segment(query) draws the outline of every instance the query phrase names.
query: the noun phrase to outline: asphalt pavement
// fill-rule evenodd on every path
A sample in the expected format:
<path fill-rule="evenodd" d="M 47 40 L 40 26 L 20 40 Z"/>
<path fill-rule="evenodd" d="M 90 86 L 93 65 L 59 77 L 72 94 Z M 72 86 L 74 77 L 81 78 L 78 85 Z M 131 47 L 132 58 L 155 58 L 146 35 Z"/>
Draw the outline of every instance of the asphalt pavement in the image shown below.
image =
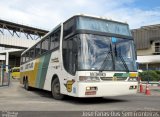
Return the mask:
<path fill-rule="evenodd" d="M 139 110 L 146 111 L 159 111 L 160 109 L 160 87 L 152 87 L 151 90 L 151 95 L 147 96 L 143 93 L 138 93 L 135 95 L 111 97 L 99 98 L 80 98 L 68 97 L 64 100 L 56 100 L 52 98 L 51 94 L 52 93 L 47 91 L 36 89 L 32 89 L 32 91 L 26 91 L 23 87 L 18 81 L 14 82 L 12 81 L 10 86 L 0 87 L 0 111 L 135 111 Z"/>

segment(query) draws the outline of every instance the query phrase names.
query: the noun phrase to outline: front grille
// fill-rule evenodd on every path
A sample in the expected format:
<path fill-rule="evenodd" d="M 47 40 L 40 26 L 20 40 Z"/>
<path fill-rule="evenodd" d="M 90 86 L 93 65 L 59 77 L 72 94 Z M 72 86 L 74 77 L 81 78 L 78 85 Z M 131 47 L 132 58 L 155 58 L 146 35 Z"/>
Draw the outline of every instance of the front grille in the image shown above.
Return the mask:
<path fill-rule="evenodd" d="M 101 80 L 110 81 L 112 80 L 112 77 L 100 77 Z"/>
<path fill-rule="evenodd" d="M 127 77 L 100 77 L 101 80 L 106 81 L 123 81 L 127 79 Z"/>

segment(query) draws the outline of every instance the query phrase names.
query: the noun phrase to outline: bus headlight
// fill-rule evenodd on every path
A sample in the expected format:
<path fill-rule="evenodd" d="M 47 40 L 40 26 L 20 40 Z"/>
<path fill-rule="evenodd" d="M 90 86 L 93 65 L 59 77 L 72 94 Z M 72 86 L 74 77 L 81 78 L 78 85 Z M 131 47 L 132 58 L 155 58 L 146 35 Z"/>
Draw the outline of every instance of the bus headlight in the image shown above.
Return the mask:
<path fill-rule="evenodd" d="M 79 76 L 79 81 L 100 81 L 99 77 L 95 77 L 85 76 Z"/>

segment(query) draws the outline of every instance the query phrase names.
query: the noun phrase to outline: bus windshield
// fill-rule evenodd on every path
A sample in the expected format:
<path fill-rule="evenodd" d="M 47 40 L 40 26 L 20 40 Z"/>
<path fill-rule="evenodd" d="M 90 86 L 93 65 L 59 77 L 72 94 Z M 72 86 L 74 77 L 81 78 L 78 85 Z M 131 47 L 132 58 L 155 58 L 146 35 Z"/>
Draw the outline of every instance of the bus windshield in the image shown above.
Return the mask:
<path fill-rule="evenodd" d="M 133 40 L 124 39 L 112 37 L 102 36 L 90 34 L 81 34 L 79 35 L 80 43 L 78 53 L 78 70 L 102 70 L 106 71 L 110 70 L 115 71 L 136 71 L 137 69 L 135 62 L 135 57 Z"/>

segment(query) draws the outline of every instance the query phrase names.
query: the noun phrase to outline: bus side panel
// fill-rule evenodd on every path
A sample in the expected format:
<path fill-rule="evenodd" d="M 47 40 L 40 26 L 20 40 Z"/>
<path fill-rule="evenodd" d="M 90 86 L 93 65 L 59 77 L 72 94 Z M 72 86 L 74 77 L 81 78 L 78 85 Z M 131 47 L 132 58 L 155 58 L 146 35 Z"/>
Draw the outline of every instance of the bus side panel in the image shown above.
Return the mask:
<path fill-rule="evenodd" d="M 60 53 L 59 50 L 57 51 L 52 52 L 52 53 L 49 64 L 48 63 L 48 68 L 47 72 L 44 86 L 44 90 L 52 91 L 51 90 L 52 78 L 55 74 L 59 79 L 60 85 L 60 92 L 63 94 L 72 96 L 76 96 L 77 94 L 76 90 L 77 91 L 78 90 L 77 87 L 77 83 L 75 82 L 77 75 L 73 76 L 68 73 L 67 73 L 62 64 L 61 57 L 59 53 Z"/>
<path fill-rule="evenodd" d="M 21 84 L 23 80 L 23 78 L 28 78 L 29 86 L 34 87 L 36 87 L 35 83 L 36 83 L 37 72 L 39 64 L 39 59 L 37 59 L 33 61 L 25 64 L 21 66 L 23 69 L 22 68 L 20 73 L 21 79 Z M 31 65 L 32 63 L 32 67 L 30 68 L 25 67 L 30 63 Z"/>
<path fill-rule="evenodd" d="M 27 78 L 28 78 L 29 86 L 37 88 L 39 88 L 43 89 L 45 80 L 46 78 L 46 74 L 48 70 L 49 61 L 50 61 L 51 54 L 47 54 L 47 55 L 41 57 L 33 61 L 27 63 L 21 66 L 23 66 L 23 69 L 20 74 L 21 76 L 21 84 L 24 77 Z M 28 63 L 31 68 L 25 67 L 28 66 Z"/>
<path fill-rule="evenodd" d="M 63 74 L 63 70 L 62 72 L 60 65 L 61 67 L 60 63 L 61 63 L 60 55 L 60 51 L 58 50 L 53 52 L 52 52 L 49 59 L 49 57 L 47 57 L 45 62 L 49 61 L 47 62 L 49 63 L 43 63 L 47 66 L 49 67 L 46 69 L 46 74 L 45 72 L 46 77 L 45 75 L 46 78 L 44 82 L 44 84 L 43 89 L 51 91 L 51 84 L 53 75 L 57 75 L 60 81 L 60 83 L 63 83 L 63 79 L 65 78 L 64 75 L 61 74 Z M 61 77 L 62 75 L 63 77 Z"/>
<path fill-rule="evenodd" d="M 37 72 L 38 70 L 37 74 L 36 83 L 36 87 L 39 88 L 43 89 L 45 80 L 46 79 L 46 75 L 48 70 L 49 61 L 50 61 L 51 54 L 48 54 L 40 58 L 39 67 L 38 65 L 38 69 Z"/>
<path fill-rule="evenodd" d="M 36 59 L 35 62 L 34 70 L 30 71 L 29 76 L 30 76 L 29 79 L 31 84 L 29 84 L 33 87 L 36 87 L 36 81 L 38 69 L 40 60 L 38 59 Z"/>
<path fill-rule="evenodd" d="M 37 70 L 36 74 L 37 72 L 36 76 L 37 74 L 35 85 L 38 89 L 39 87 L 40 80 L 41 76 L 42 71 L 43 73 L 43 69 L 42 66 L 43 68 L 44 57 L 42 57 L 39 59 L 39 63 L 37 69 Z"/>

